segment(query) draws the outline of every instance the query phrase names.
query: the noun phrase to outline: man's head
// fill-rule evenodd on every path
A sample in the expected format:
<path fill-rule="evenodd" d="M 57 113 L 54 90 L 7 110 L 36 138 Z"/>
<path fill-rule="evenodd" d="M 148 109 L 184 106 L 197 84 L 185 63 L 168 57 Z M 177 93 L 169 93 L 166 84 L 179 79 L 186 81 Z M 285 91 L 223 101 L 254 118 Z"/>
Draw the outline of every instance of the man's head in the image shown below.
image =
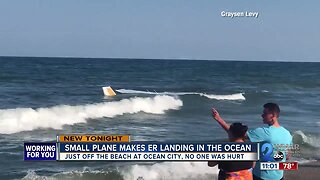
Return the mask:
<path fill-rule="evenodd" d="M 246 131 L 247 133 L 248 128 L 247 126 L 242 124 L 243 123 L 236 122 L 238 123 L 234 123 L 230 125 L 229 134 L 229 139 L 230 141 L 234 141 L 238 139 L 245 139 Z"/>
<path fill-rule="evenodd" d="M 263 114 L 262 113 L 263 123 L 270 125 L 273 125 L 276 121 L 277 123 L 280 114 L 280 110 L 279 106 L 275 103 L 267 103 L 262 107 L 264 107 Z"/>

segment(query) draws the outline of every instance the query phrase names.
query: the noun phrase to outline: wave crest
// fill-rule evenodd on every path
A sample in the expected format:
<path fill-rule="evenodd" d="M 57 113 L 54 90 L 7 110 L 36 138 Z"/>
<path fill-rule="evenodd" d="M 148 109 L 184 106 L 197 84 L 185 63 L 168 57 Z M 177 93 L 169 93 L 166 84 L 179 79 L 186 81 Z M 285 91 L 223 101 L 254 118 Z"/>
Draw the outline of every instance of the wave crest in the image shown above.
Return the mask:
<path fill-rule="evenodd" d="M 128 113 L 131 114 L 142 112 L 156 114 L 163 114 L 167 110 L 173 109 L 175 110 L 180 108 L 183 104 L 181 100 L 170 96 L 162 95 L 157 95 L 159 96 L 145 98 L 137 97 L 118 101 L 74 106 L 66 105 L 61 105 L 48 108 L 37 108 L 39 109 L 26 108 L 8 109 L 0 110 L 0 134 L 7 134 L 16 133 L 22 131 L 28 131 L 40 128 L 46 128 L 61 129 L 63 125 L 72 125 L 78 123 L 83 123 L 90 119 L 106 117 L 110 118 Z"/>
<path fill-rule="evenodd" d="M 294 142 L 299 144 L 306 145 L 316 148 L 320 148 L 319 137 L 315 136 L 307 135 L 303 132 L 300 130 L 293 132 L 293 138 Z"/>

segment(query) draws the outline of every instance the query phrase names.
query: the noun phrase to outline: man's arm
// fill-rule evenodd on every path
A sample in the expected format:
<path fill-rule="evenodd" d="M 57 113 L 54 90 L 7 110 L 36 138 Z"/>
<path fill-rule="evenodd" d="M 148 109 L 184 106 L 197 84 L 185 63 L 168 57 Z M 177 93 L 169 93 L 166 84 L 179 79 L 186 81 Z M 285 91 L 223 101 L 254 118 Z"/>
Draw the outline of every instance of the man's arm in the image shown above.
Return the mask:
<path fill-rule="evenodd" d="M 227 122 L 222 119 L 219 113 L 216 109 L 212 108 L 212 114 L 214 118 L 220 125 L 224 130 L 228 132 L 230 128 L 230 126 Z"/>
<path fill-rule="evenodd" d="M 252 169 L 253 168 L 254 168 L 256 164 L 256 161 L 253 161 Z"/>

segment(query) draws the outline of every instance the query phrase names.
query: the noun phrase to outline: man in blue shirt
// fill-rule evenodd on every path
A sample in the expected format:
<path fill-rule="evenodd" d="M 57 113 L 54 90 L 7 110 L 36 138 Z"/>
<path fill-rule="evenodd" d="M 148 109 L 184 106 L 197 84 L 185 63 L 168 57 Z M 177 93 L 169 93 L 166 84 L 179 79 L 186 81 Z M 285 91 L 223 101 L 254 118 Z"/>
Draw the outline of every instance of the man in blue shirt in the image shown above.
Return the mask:
<path fill-rule="evenodd" d="M 278 120 L 280 113 L 280 109 L 278 105 L 274 103 L 268 103 L 263 106 L 264 108 L 262 116 L 263 120 L 263 123 L 269 125 L 266 127 L 262 127 L 247 131 L 247 137 L 253 142 L 264 142 L 269 143 L 273 145 L 275 144 L 288 145 L 292 144 L 292 137 L 289 131 L 280 125 Z M 260 171 L 260 162 L 257 162 L 253 171 L 253 180 L 283 180 L 283 170 L 266 170 Z M 213 108 L 212 111 L 214 119 L 228 132 L 230 127 L 230 125 L 223 120 L 219 114 L 218 111 Z M 281 152 L 285 155 L 282 161 L 286 161 L 288 158 L 288 152 Z"/>

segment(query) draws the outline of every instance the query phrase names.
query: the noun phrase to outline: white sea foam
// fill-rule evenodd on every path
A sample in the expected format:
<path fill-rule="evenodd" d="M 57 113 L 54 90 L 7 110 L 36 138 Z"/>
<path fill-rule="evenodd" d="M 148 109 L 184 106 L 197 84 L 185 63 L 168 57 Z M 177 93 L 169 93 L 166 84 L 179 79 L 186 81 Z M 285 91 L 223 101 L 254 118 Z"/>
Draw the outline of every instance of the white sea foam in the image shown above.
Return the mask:
<path fill-rule="evenodd" d="M 225 100 L 245 100 L 245 98 L 242 93 L 238 93 L 229 95 L 220 95 L 206 94 L 200 93 L 200 95 L 206 97 L 210 99 Z"/>
<path fill-rule="evenodd" d="M 192 92 L 161 92 L 143 91 L 127 89 L 119 89 L 115 91 L 125 94 L 144 94 L 161 95 L 199 95 L 210 99 L 223 100 L 245 100 L 244 93 L 238 93 L 227 95 L 219 95 L 202 93 Z"/>
<path fill-rule="evenodd" d="M 303 144 L 307 144 L 313 147 L 320 148 L 320 144 L 319 137 L 315 136 L 307 135 L 302 131 L 298 130 L 300 131 L 296 131 L 293 133 L 293 137 L 295 141 L 296 139 L 300 145 L 300 143 Z"/>
<path fill-rule="evenodd" d="M 33 170 L 28 170 L 26 175 L 22 180 L 41 179 L 55 180 L 58 179 L 78 179 L 84 177 L 85 174 L 88 179 L 100 179 L 104 176 L 104 179 L 111 179 L 116 177 L 117 179 L 122 178 L 125 180 L 161 180 L 165 179 L 176 180 L 198 180 L 217 179 L 218 170 L 217 166 L 215 167 L 208 167 L 206 162 L 164 162 L 160 163 L 152 164 L 147 165 L 147 164 L 141 165 L 143 164 L 128 165 L 124 167 L 118 167 L 114 170 L 95 170 L 85 166 L 82 170 L 78 170 L 64 171 L 48 176 L 43 176 L 39 175 Z"/>
<path fill-rule="evenodd" d="M 208 167 L 206 162 L 164 162 L 162 163 L 158 163 L 151 165 L 133 165 L 128 171 L 122 172 L 122 174 L 125 180 L 129 180 L 133 179 L 135 180 L 139 178 L 141 179 L 150 180 L 173 179 L 171 180 L 178 179 L 212 179 L 217 176 L 218 172 L 218 167 Z M 208 176 L 211 177 L 212 178 L 208 178 Z"/>
<path fill-rule="evenodd" d="M 304 164 L 302 165 L 307 164 L 318 162 L 316 161 L 318 160 L 312 159 L 305 159 L 301 158 L 301 159 L 296 160 L 300 166 L 301 165 Z"/>
<path fill-rule="evenodd" d="M 39 180 L 56 180 L 56 178 L 54 178 L 46 176 L 41 176 L 37 174 L 36 173 L 36 172 L 32 170 L 28 170 L 30 171 L 27 171 L 27 175 L 20 180 L 36 180 L 34 179 Z"/>
<path fill-rule="evenodd" d="M 72 125 L 78 123 L 85 123 L 88 119 L 92 119 L 106 117 L 110 118 L 128 113 L 131 114 L 141 112 L 156 114 L 163 114 L 166 110 L 175 109 L 179 109 L 183 104 L 181 100 L 167 95 L 156 95 L 158 96 L 145 98 L 137 97 L 128 99 L 124 99 L 119 101 L 74 106 L 66 105 L 61 105 L 48 108 L 40 108 L 36 109 L 28 108 L 6 109 L 0 110 L 0 134 L 9 134 L 24 131 L 28 131 L 40 128 L 46 128 L 61 129 L 63 125 Z"/>

